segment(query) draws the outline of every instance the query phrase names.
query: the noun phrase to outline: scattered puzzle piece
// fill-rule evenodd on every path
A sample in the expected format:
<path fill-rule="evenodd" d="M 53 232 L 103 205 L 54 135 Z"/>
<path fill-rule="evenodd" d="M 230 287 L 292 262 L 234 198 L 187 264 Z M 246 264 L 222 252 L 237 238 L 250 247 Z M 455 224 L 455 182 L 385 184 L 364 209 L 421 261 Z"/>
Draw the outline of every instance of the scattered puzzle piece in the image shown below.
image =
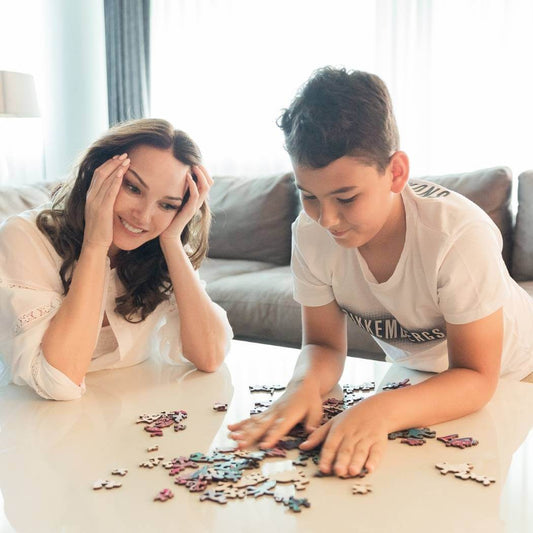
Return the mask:
<path fill-rule="evenodd" d="M 400 442 L 412 446 L 418 446 L 422 445 L 426 443 L 426 439 L 410 438 L 405 438 L 400 440 Z"/>
<path fill-rule="evenodd" d="M 409 378 L 405 378 L 405 379 L 399 382 L 390 382 L 383 386 L 383 390 L 391 390 L 405 387 L 411 385 L 410 380 Z"/>
<path fill-rule="evenodd" d="M 442 463 L 438 463 L 434 466 L 440 470 L 441 474 L 445 475 L 448 473 L 458 473 L 469 472 L 473 469 L 473 465 L 469 463 L 451 464 L 444 462 Z"/>
<path fill-rule="evenodd" d="M 352 494 L 366 494 L 372 491 L 372 489 L 371 485 L 367 484 L 366 484 L 357 483 L 352 486 Z"/>
<path fill-rule="evenodd" d="M 114 469 L 111 473 L 113 475 L 125 476 L 128 472 L 128 470 L 123 468 L 116 468 L 118 469 Z"/>
<path fill-rule="evenodd" d="M 295 498 L 294 496 L 286 497 L 282 497 L 276 496 L 275 499 L 278 502 L 288 507 L 291 511 L 296 512 L 301 512 L 301 508 L 303 507 L 310 508 L 310 502 L 305 498 Z"/>
<path fill-rule="evenodd" d="M 167 489 L 162 489 L 154 499 L 154 501 L 159 501 L 164 502 L 174 497 L 174 495 L 171 490 L 166 488 Z"/>
<path fill-rule="evenodd" d="M 224 492 L 222 491 L 210 490 L 206 490 L 200 497 L 201 501 L 209 500 L 221 504 L 227 504 L 227 498 Z"/>
<path fill-rule="evenodd" d="M 220 412 L 226 412 L 228 408 L 228 404 L 227 403 L 223 403 L 215 402 L 213 406 L 213 410 Z"/>
<path fill-rule="evenodd" d="M 276 481 L 272 480 L 268 480 L 260 485 L 249 486 L 246 488 L 247 492 L 247 495 L 257 498 L 264 495 L 272 495 L 275 493 L 271 490 L 276 486 Z"/>
<path fill-rule="evenodd" d="M 461 472 L 459 473 L 454 473 L 455 477 L 465 480 L 470 479 L 482 484 L 485 486 L 490 486 L 491 484 L 496 482 L 496 478 L 488 477 L 483 475 L 479 475 L 473 472 Z"/>
<path fill-rule="evenodd" d="M 435 438 L 436 432 L 426 427 L 421 428 L 412 428 L 404 430 L 392 432 L 388 434 L 388 440 L 394 440 L 397 438 L 409 439 L 413 438 L 414 439 Z"/>

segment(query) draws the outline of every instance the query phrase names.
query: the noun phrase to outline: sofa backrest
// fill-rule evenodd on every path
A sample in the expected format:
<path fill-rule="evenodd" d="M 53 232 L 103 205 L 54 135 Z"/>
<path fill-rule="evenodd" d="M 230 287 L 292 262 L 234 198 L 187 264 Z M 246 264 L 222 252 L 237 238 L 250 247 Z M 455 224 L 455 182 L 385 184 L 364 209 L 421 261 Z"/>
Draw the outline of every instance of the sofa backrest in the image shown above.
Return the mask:
<path fill-rule="evenodd" d="M 503 238 L 503 249 L 502 254 L 507 266 L 511 267 L 511 261 L 513 242 L 513 219 L 511 207 L 512 177 L 510 169 L 506 167 L 496 167 L 465 173 L 450 174 L 438 176 L 426 176 L 418 178 L 436 183 L 461 194 L 475 203 L 487 213 L 499 228 Z"/>
<path fill-rule="evenodd" d="M 16 186 L 0 186 L 0 223 L 10 216 L 14 215 L 26 210 L 32 209 L 50 200 L 51 191 L 55 186 L 55 184 L 41 182 L 36 184 Z"/>
<path fill-rule="evenodd" d="M 286 173 L 281 175 L 257 178 L 215 177 L 214 182 L 209 194 L 209 203 L 213 216 L 212 226 L 210 231 L 208 256 L 214 258 L 255 260 L 280 265 L 289 265 L 291 252 L 291 224 L 298 214 L 298 197 L 292 174 Z"/>
<path fill-rule="evenodd" d="M 533 170 L 529 170 L 519 175 L 518 180 L 518 206 L 515 229 L 512 268 L 512 275 L 518 281 L 524 281 L 533 280 Z"/>

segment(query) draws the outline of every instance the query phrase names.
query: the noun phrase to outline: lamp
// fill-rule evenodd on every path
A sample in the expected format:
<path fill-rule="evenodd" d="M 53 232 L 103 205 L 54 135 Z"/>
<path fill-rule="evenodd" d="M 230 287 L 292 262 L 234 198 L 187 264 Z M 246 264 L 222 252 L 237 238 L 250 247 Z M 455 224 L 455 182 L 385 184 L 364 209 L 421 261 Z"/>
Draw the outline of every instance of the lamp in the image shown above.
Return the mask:
<path fill-rule="evenodd" d="M 22 158 L 18 147 L 23 145 L 23 137 L 20 133 L 21 127 L 10 120 L 13 118 L 32 118 L 40 116 L 34 80 L 30 74 L 7 71 L 0 71 L 0 184 L 10 181 L 10 171 L 6 154 L 10 154 L 9 159 L 13 162 L 24 161 L 27 166 L 27 158 Z M 44 175 L 44 153 L 43 151 L 41 166 L 42 175 Z M 20 165 L 17 174 L 23 176 L 25 172 L 20 172 Z M 25 127 L 27 132 L 27 124 Z"/>
<path fill-rule="evenodd" d="M 38 117 L 40 116 L 33 76 L 24 73 L 5 71 L 0 71 L 0 117 Z"/>

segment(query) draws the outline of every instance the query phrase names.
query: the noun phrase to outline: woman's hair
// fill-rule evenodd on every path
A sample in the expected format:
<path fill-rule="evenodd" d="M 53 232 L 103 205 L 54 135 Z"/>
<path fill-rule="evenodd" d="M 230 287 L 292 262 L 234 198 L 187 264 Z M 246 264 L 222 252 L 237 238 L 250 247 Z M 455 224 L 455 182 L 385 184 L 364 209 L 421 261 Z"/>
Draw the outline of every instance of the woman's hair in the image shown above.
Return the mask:
<path fill-rule="evenodd" d="M 340 157 L 349 156 L 363 158 L 381 170 L 386 169 L 392 154 L 399 148 L 399 136 L 390 96 L 385 84 L 378 76 L 360 71 L 348 71 L 342 68 L 325 67 L 314 72 L 279 119 L 278 124 L 285 134 L 286 148 L 294 163 L 312 168 L 323 168 Z"/>
<path fill-rule="evenodd" d="M 50 240 L 63 262 L 59 272 L 66 295 L 71 283 L 74 264 L 79 258 L 84 237 L 86 196 L 95 170 L 106 161 L 116 155 L 129 152 L 135 147 L 143 145 L 171 151 L 174 157 L 184 164 L 192 166 L 200 164 L 201 154 L 198 147 L 186 133 L 174 129 L 169 122 L 159 119 L 140 119 L 119 124 L 110 129 L 105 135 L 90 146 L 74 169 L 73 178 L 54 192 L 52 208 L 42 211 L 37 218 L 37 226 Z M 129 251 L 120 251 L 116 258 L 116 272 L 126 291 L 117 298 L 115 311 L 131 322 L 142 322 L 161 302 L 168 299 L 173 288 L 164 256 L 160 247 L 159 238 L 155 238 L 136 249 Z M 211 216 L 208 205 L 205 201 L 198 213 L 190 221 L 182 232 L 181 241 L 194 268 L 198 269 L 206 254 Z"/>

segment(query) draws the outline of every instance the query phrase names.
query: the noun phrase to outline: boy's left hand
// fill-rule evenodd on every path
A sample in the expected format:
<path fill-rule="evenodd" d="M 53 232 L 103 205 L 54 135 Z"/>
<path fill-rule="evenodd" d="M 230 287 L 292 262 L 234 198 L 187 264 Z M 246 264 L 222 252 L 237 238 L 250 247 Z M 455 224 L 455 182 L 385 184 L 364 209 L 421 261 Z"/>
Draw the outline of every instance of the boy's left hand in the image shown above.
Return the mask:
<path fill-rule="evenodd" d="M 160 234 L 160 240 L 165 241 L 174 241 L 179 240 L 184 229 L 201 207 L 207 198 L 210 189 L 214 182 L 213 179 L 202 165 L 198 165 L 193 167 L 191 172 L 187 173 L 186 177 L 189 195 L 187 202 L 181 208 L 165 231 Z M 196 178 L 196 183 L 193 178 L 192 173 L 193 171 Z"/>
<path fill-rule="evenodd" d="M 388 433 L 382 410 L 377 408 L 371 397 L 361 403 L 351 407 L 312 432 L 300 448 L 306 450 L 312 449 L 325 440 L 320 455 L 319 470 L 324 473 L 333 473 L 340 477 L 355 476 L 365 467 L 370 472 L 374 471 L 383 455 L 388 437 Z"/>

